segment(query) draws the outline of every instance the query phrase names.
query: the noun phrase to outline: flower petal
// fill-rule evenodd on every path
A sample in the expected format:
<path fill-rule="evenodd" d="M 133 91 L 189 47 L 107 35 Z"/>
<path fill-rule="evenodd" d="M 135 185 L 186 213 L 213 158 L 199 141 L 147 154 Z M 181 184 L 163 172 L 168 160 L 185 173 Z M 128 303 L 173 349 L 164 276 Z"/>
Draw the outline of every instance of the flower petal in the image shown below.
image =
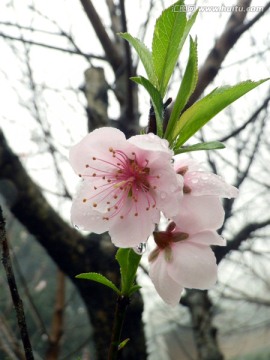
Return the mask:
<path fill-rule="evenodd" d="M 157 152 L 163 152 L 165 153 L 171 158 L 173 154 L 172 150 L 169 149 L 169 144 L 167 140 L 163 139 L 151 133 L 150 134 L 138 135 L 134 136 L 127 140 L 130 143 L 143 150 Z"/>
<path fill-rule="evenodd" d="M 164 257 L 164 251 L 161 251 L 158 256 L 154 261 L 150 262 L 150 266 L 149 275 L 157 291 L 160 296 L 166 303 L 170 305 L 175 306 L 179 303 L 183 289 L 181 286 L 170 277 L 167 271 L 167 267 L 168 263 L 166 261 Z"/>
<path fill-rule="evenodd" d="M 201 246 L 197 244 L 194 244 L 188 241 L 184 241 L 179 243 L 173 244 L 172 250 L 173 252 L 173 260 L 168 265 L 168 273 L 172 278 L 175 281 L 181 286 L 186 288 L 207 289 L 212 287 L 216 283 L 217 277 L 217 269 L 216 260 L 213 252 L 209 246 Z"/>
<path fill-rule="evenodd" d="M 112 242 L 119 247 L 125 248 L 138 246 L 141 243 L 146 242 L 148 238 L 154 230 L 155 226 L 159 221 L 160 217 L 160 212 L 155 208 L 150 208 L 147 212 L 146 208 L 146 204 L 142 201 L 137 202 L 137 208 L 130 210 L 128 202 L 123 208 L 121 212 L 123 214 L 123 219 L 119 219 L 113 222 L 109 230 Z M 137 215 L 135 217 L 135 210 Z"/>
<path fill-rule="evenodd" d="M 176 155 L 174 158 L 174 168 L 176 172 L 180 170 L 179 169 L 186 167 L 188 168 L 187 171 L 206 171 L 206 168 L 198 162 L 198 161 L 191 158 L 183 158 L 182 155 Z"/>
<path fill-rule="evenodd" d="M 198 171 L 189 171 L 185 174 L 184 179 L 185 185 L 191 188 L 192 192 L 191 191 L 192 196 L 206 196 L 204 195 L 217 196 L 227 198 L 233 198 L 237 196 L 238 190 L 234 186 L 227 184 L 220 176 L 208 172 Z"/>
<path fill-rule="evenodd" d="M 167 218 L 170 218 L 178 213 L 179 213 L 181 200 L 183 196 L 183 180 L 182 176 L 176 174 L 171 166 L 164 166 L 164 168 L 157 168 L 156 170 L 152 171 L 153 177 L 157 176 L 160 178 L 157 180 L 152 182 L 151 185 L 156 185 L 156 191 L 155 189 L 156 196 L 157 208 L 163 212 Z M 165 164 L 162 160 L 159 160 L 159 164 Z"/>
<path fill-rule="evenodd" d="M 79 190 L 77 195 L 74 197 L 71 209 L 71 221 L 73 225 L 77 227 L 81 230 L 86 230 L 92 232 L 98 233 L 99 234 L 104 232 L 108 230 L 108 226 L 107 222 L 103 219 L 104 215 L 99 213 L 100 212 L 95 211 L 89 202 L 83 202 L 84 197 L 87 192 L 86 191 L 87 187 L 81 186 Z"/>
<path fill-rule="evenodd" d="M 181 202 L 179 214 L 173 218 L 173 219 L 177 226 L 177 229 L 187 233 L 192 234 L 205 230 L 215 230 L 221 227 L 223 223 L 224 219 L 224 210 L 220 199 L 216 197 L 208 196 L 204 196 L 196 197 L 188 194 L 183 196 Z"/>
<path fill-rule="evenodd" d="M 226 240 L 215 231 L 211 231 L 207 230 L 209 231 L 204 231 L 194 234 L 187 239 L 188 242 L 197 243 L 195 244 L 202 245 L 211 245 L 226 246 Z"/>
<path fill-rule="evenodd" d="M 85 172 L 85 166 L 91 161 L 92 157 L 98 157 L 104 159 L 108 158 L 109 152 L 108 153 L 109 148 L 113 148 L 120 149 L 127 143 L 125 136 L 121 131 L 115 128 L 105 127 L 103 128 L 99 128 L 88 134 L 77 144 L 71 148 L 69 158 L 71 165 L 76 173 L 80 174 Z"/>

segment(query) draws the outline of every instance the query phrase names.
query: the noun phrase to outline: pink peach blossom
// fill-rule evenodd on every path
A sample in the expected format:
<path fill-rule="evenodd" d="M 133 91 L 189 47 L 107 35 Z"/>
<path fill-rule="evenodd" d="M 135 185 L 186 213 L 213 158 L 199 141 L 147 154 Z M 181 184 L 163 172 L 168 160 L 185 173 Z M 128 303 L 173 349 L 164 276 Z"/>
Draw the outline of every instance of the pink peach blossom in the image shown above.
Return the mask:
<path fill-rule="evenodd" d="M 72 223 L 82 229 L 97 233 L 109 231 L 113 243 L 120 247 L 136 247 L 140 242 L 145 242 L 153 231 L 155 226 L 159 222 L 161 210 L 169 218 L 176 215 L 179 211 L 182 194 L 182 176 L 175 173 L 172 164 L 172 152 L 168 146 L 168 142 L 153 134 L 141 135 L 134 136 L 127 140 L 122 132 L 114 128 L 100 128 L 89 134 L 70 150 L 70 162 L 74 170 L 83 180 L 72 205 L 71 214 Z"/>
<path fill-rule="evenodd" d="M 209 245 L 225 245 L 225 240 L 214 230 L 202 227 L 194 231 L 191 218 L 187 223 L 183 222 L 179 226 L 172 222 L 166 231 L 160 232 L 154 232 L 154 238 L 157 246 L 149 255 L 150 268 L 149 273 L 151 279 L 158 293 L 163 300 L 170 305 L 174 306 L 179 303 L 182 292 L 184 288 L 208 289 L 214 285 L 217 279 L 217 266 L 215 256 Z"/>
<path fill-rule="evenodd" d="M 215 231 L 222 226 L 224 219 L 224 212 L 221 201 L 222 196 L 230 198 L 237 196 L 238 190 L 234 187 L 226 183 L 221 177 L 206 171 L 194 160 L 190 159 L 184 159 L 180 156 L 176 156 L 174 166 L 176 172 L 183 176 L 184 181 L 183 192 L 184 194 L 181 200 L 179 212 L 174 216 L 166 231 L 154 233 L 154 238 L 157 245 L 156 249 L 151 252 L 149 256 L 150 266 L 149 274 L 157 291 L 163 300 L 171 305 L 176 305 L 179 301 L 184 288 L 209 289 L 215 284 L 217 277 L 217 268 L 215 256 L 209 245 L 217 245 L 224 246 L 226 241 Z"/>

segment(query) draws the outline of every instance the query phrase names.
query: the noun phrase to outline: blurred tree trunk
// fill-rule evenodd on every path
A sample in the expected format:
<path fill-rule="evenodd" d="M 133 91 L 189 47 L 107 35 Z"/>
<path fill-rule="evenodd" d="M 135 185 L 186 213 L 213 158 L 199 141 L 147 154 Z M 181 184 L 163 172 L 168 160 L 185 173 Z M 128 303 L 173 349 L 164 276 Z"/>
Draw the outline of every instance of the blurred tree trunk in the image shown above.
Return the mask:
<path fill-rule="evenodd" d="M 208 296 L 207 291 L 188 290 L 186 295 L 182 303 L 183 305 L 188 306 L 191 316 L 193 332 L 194 337 L 198 355 L 198 360 L 223 360 L 224 358 L 219 348 L 217 340 L 217 330 L 213 324 L 213 317 L 212 304 Z"/>

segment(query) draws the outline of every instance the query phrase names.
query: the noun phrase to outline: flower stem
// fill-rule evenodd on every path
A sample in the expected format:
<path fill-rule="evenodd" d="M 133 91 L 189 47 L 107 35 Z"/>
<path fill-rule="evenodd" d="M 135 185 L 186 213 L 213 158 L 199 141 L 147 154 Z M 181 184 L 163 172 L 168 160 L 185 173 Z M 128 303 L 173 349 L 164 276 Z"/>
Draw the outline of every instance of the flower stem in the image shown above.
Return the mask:
<path fill-rule="evenodd" d="M 130 302 L 130 298 L 127 296 L 119 295 L 121 296 L 118 296 L 115 310 L 113 327 L 111 340 L 108 357 L 108 360 L 116 360 L 118 359 L 119 351 L 119 345 L 121 342 L 121 337 L 122 329 L 125 317 L 126 310 Z"/>

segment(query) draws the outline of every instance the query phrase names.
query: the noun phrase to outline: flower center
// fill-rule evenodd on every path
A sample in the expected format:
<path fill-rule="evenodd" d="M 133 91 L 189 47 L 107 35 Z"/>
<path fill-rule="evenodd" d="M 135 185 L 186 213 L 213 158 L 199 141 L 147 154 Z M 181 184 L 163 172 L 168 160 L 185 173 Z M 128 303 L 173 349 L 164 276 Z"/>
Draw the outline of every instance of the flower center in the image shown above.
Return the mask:
<path fill-rule="evenodd" d="M 148 211 L 156 206 L 156 202 L 154 196 L 154 191 L 157 187 L 156 183 L 158 182 L 159 175 L 151 175 L 151 170 L 149 166 L 149 160 L 145 158 L 139 161 L 133 151 L 130 157 L 121 150 L 115 150 L 109 147 L 109 153 L 103 158 L 93 157 L 91 163 L 85 165 L 86 173 L 79 176 L 90 180 L 89 198 L 84 198 L 82 202 L 87 203 L 91 201 L 92 207 L 96 210 L 104 214 L 103 219 L 109 220 L 117 215 L 122 219 L 132 212 L 134 216 L 138 216 L 143 211 Z"/>

